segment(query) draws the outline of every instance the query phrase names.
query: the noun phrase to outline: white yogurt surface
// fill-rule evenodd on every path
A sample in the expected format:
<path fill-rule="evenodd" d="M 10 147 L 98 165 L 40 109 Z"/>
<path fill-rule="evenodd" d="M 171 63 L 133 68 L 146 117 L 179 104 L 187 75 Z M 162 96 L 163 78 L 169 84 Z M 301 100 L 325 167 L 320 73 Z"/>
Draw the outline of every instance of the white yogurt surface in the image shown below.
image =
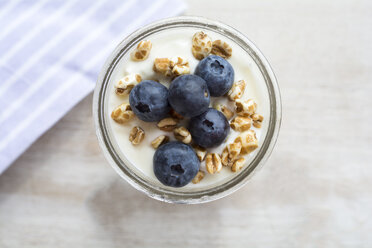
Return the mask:
<path fill-rule="evenodd" d="M 152 41 L 152 49 L 149 56 L 145 61 L 137 62 L 130 60 L 130 54 L 125 55 L 114 70 L 110 81 L 108 97 L 108 104 L 107 115 L 110 115 L 113 109 L 124 102 L 129 102 L 129 96 L 119 96 L 115 94 L 114 84 L 127 74 L 136 73 L 140 74 L 143 80 L 154 79 L 158 80 L 167 87 L 169 87 L 170 79 L 156 73 L 152 69 L 155 58 L 171 58 L 177 56 L 187 59 L 189 61 L 191 73 L 193 73 L 199 61 L 193 57 L 191 50 L 191 40 L 194 33 L 201 31 L 205 32 L 214 40 L 220 39 L 227 42 L 232 48 L 232 55 L 228 60 L 235 72 L 235 81 L 244 79 L 246 83 L 246 88 L 242 99 L 253 99 L 258 105 L 257 112 L 265 117 L 261 129 L 251 127 L 256 133 L 260 146 L 253 152 L 245 156 L 246 162 L 248 166 L 259 149 L 266 135 L 270 111 L 269 110 L 269 99 L 264 79 L 259 69 L 251 57 L 238 45 L 231 40 L 221 35 L 208 30 L 189 28 L 179 28 L 159 32 L 145 39 Z M 115 122 L 108 116 L 108 125 L 111 138 L 120 156 L 125 160 L 129 161 L 128 166 L 143 177 L 155 184 L 164 187 L 157 179 L 154 174 L 152 161 L 155 150 L 150 143 L 157 137 L 161 135 L 168 135 L 171 140 L 175 140 L 172 132 L 165 132 L 160 130 L 156 127 L 156 123 L 150 123 L 144 122 L 135 117 L 127 123 L 123 125 Z M 173 190 L 186 191 L 193 191 L 213 187 L 235 177 L 239 172 L 234 173 L 227 167 L 223 167 L 220 173 L 211 175 L 206 172 L 204 162 L 201 162 L 201 170 L 205 170 L 205 176 L 203 180 L 197 184 L 190 183 L 184 187 L 180 188 L 172 188 Z M 131 130 L 135 126 L 139 126 L 145 130 L 145 138 L 139 145 L 133 146 L 128 138 Z M 230 129 L 230 133 L 225 142 L 216 148 L 207 151 L 221 153 L 226 144 L 231 143 L 240 133 Z M 211 107 L 215 101 L 223 103 L 232 110 L 234 109 L 233 102 L 227 100 L 227 97 L 211 97 Z"/>

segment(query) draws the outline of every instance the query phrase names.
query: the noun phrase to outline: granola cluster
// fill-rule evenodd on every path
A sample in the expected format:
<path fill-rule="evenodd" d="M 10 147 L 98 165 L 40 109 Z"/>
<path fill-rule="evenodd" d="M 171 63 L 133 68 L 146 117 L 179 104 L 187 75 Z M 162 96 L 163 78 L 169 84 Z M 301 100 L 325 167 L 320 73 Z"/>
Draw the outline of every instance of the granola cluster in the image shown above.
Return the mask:
<path fill-rule="evenodd" d="M 140 41 L 136 48 L 131 54 L 131 56 L 132 60 L 137 61 L 142 61 L 147 59 L 149 55 L 152 48 L 152 45 L 151 41 L 147 40 Z"/>
<path fill-rule="evenodd" d="M 243 94 L 245 90 L 246 84 L 244 80 L 240 80 L 238 81 L 233 83 L 233 85 L 231 89 L 229 90 L 228 95 L 229 100 L 234 101 L 242 97 Z"/>
<path fill-rule="evenodd" d="M 162 145 L 168 142 L 169 142 L 169 137 L 165 135 L 161 135 L 159 136 L 151 142 L 152 147 L 156 149 L 160 147 Z"/>
<path fill-rule="evenodd" d="M 192 38 L 192 53 L 195 58 L 199 60 L 201 60 L 206 57 L 211 53 L 212 49 L 212 41 L 210 37 L 206 34 L 203 32 L 196 32 Z"/>
<path fill-rule="evenodd" d="M 192 53 L 195 58 L 199 60 L 201 60 L 211 54 L 217 55 L 222 57 L 226 59 L 230 58 L 232 54 L 232 49 L 229 44 L 225 42 L 220 40 L 216 40 L 212 42 L 212 39 L 205 33 L 201 31 L 194 34 L 192 38 Z"/>
<path fill-rule="evenodd" d="M 134 126 L 131 131 L 129 136 L 129 140 L 133 145 L 137 145 L 141 143 L 145 136 L 145 132 L 144 131 L 141 127 L 137 126 Z"/>
<path fill-rule="evenodd" d="M 214 108 L 219 111 L 222 112 L 227 119 L 228 120 L 229 120 L 234 116 L 234 112 L 231 109 L 224 105 L 220 103 L 216 102 L 214 105 Z"/>
<path fill-rule="evenodd" d="M 220 56 L 226 59 L 230 58 L 232 54 L 232 49 L 227 43 L 220 40 L 217 40 L 213 42 L 212 46 L 212 50 L 211 52 L 212 54 Z"/>
<path fill-rule="evenodd" d="M 189 131 L 185 127 L 181 126 L 174 129 L 174 135 L 175 139 L 186 144 L 190 144 L 192 140 L 192 137 Z"/>
<path fill-rule="evenodd" d="M 117 107 L 112 111 L 111 116 L 113 120 L 120 124 L 123 124 L 127 122 L 134 117 L 134 114 L 129 104 L 130 103 L 123 103 Z"/>
<path fill-rule="evenodd" d="M 206 169 L 208 173 L 212 174 L 220 172 L 222 168 L 222 164 L 220 156 L 218 153 L 208 153 L 206 156 L 205 161 Z"/>
<path fill-rule="evenodd" d="M 177 127 L 178 121 L 178 120 L 171 117 L 167 117 L 158 122 L 157 125 L 158 128 L 163 131 L 172 131 Z"/>
<path fill-rule="evenodd" d="M 125 76 L 114 85 L 116 94 L 121 96 L 125 95 L 129 95 L 132 88 L 142 81 L 142 77 L 138 74 L 130 74 L 126 76 Z"/>
<path fill-rule="evenodd" d="M 168 58 L 156 58 L 154 62 L 153 69 L 155 72 L 165 75 L 163 76 L 175 77 L 186 74 L 190 73 L 189 63 L 186 59 L 179 57 L 175 57 L 170 59 Z"/>

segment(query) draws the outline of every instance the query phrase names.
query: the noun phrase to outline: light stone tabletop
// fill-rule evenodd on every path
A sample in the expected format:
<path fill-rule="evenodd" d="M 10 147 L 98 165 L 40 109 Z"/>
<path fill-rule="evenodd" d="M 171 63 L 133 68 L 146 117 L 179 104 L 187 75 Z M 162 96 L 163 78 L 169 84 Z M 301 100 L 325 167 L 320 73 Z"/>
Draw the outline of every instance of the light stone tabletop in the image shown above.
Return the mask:
<path fill-rule="evenodd" d="M 119 177 L 103 158 L 95 136 L 91 110 L 92 94 L 86 98 L 34 144 L 0 178 L 0 247 L 241 247 L 372 247 L 372 1 L 242 1 L 191 0 L 187 14 L 198 15 L 220 20 L 236 28 L 245 34 L 261 49 L 272 65 L 280 84 L 283 104 L 283 122 L 278 143 L 266 165 L 239 191 L 221 200 L 201 205 L 174 205 L 158 202 L 137 191 Z"/>

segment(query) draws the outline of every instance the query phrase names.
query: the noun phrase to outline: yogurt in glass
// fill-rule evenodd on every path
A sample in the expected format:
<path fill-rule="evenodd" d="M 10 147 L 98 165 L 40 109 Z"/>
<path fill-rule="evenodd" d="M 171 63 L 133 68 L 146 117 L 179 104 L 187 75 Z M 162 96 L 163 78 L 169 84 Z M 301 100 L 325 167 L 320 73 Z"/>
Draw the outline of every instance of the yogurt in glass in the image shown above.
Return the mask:
<path fill-rule="evenodd" d="M 135 37 L 141 34 L 141 29 L 129 37 L 115 50 L 108 60 L 100 76 L 95 93 L 94 110 L 98 138 L 106 156 L 117 171 L 134 186 L 154 198 L 171 202 L 181 202 L 192 203 L 209 201 L 223 196 L 235 190 L 245 182 L 251 173 L 269 154 L 275 142 L 280 123 L 280 97 L 275 78 L 267 62 L 258 49 L 241 34 L 226 25 L 197 17 L 178 17 L 156 23 L 144 28 L 146 35 L 141 37 Z M 172 79 L 152 70 L 155 58 L 166 58 L 181 57 L 189 61 L 190 73 L 193 73 L 199 61 L 193 55 L 191 51 L 193 34 L 201 31 L 207 34 L 214 40 L 221 40 L 226 42 L 232 47 L 232 56 L 226 60 L 233 66 L 235 74 L 235 81 L 244 80 L 246 85 L 242 100 L 253 99 L 257 104 L 257 112 L 264 117 L 261 128 L 251 127 L 255 132 L 259 145 L 257 149 L 250 153 L 245 155 L 245 165 L 241 171 L 233 173 L 229 167 L 224 167 L 219 173 L 211 174 L 205 172 L 205 177 L 197 184 L 190 183 L 182 188 L 173 188 L 162 185 L 155 176 L 153 170 L 153 157 L 155 150 L 151 145 L 151 141 L 161 135 L 168 135 L 171 140 L 175 140 L 173 132 L 165 132 L 157 128 L 155 123 L 141 121 L 136 117 L 124 124 L 118 124 L 110 118 L 111 111 L 124 102 L 129 102 L 129 96 L 118 96 L 115 92 L 115 83 L 128 74 L 136 73 L 142 76 L 142 80 L 155 80 L 169 88 Z M 144 39 L 151 40 L 152 48 L 148 58 L 143 61 L 133 61 L 130 54 L 139 42 Z M 128 139 L 133 126 L 140 126 L 145 132 L 145 139 L 138 145 L 134 146 Z M 220 146 L 207 150 L 211 152 L 221 154 L 226 145 L 233 142 L 240 133 L 231 129 L 228 137 Z M 211 97 L 211 108 L 217 102 L 222 104 L 233 110 L 234 102 L 225 97 Z M 188 119 L 184 119 L 179 125 L 187 127 Z M 200 165 L 200 170 L 205 171 L 205 160 Z M 190 20 L 190 25 L 182 25 Z M 246 52 L 249 47 L 253 52 Z M 168 28 L 158 28 L 162 25 Z M 173 22 L 174 26 L 169 27 Z M 218 190 L 218 194 L 213 191 Z"/>

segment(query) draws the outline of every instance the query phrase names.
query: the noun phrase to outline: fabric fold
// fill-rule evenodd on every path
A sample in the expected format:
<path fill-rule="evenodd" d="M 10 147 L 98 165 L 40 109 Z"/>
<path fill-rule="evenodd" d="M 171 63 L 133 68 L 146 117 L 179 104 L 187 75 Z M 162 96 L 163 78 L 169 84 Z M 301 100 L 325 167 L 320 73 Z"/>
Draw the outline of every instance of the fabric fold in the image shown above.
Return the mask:
<path fill-rule="evenodd" d="M 156 20 L 180 14 L 185 10 L 186 6 L 182 0 L 108 0 L 92 1 L 86 0 L 26 1 L 10 1 L 3 2 L 0 11 L 0 25 L 4 28 L 0 29 L 0 174 L 39 137 L 59 120 L 75 105 L 93 90 L 99 72 L 106 58 L 120 41 L 136 29 Z"/>

